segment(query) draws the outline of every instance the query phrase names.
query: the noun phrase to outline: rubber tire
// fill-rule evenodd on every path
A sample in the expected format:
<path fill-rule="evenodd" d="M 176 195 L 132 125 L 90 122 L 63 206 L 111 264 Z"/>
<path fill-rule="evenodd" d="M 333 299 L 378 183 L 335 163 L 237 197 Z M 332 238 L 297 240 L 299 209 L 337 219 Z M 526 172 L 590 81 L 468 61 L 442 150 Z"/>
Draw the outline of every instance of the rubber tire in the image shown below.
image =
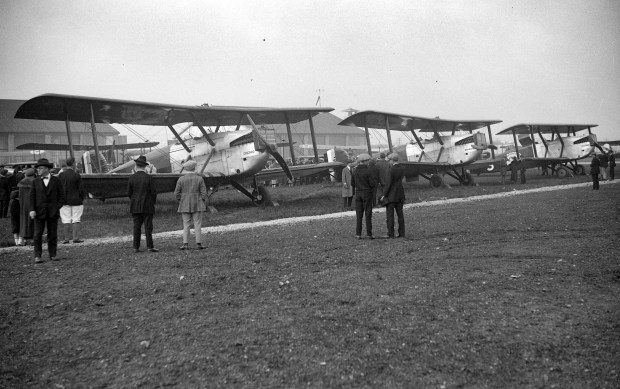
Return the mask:
<path fill-rule="evenodd" d="M 575 166 L 574 173 L 576 175 L 585 175 L 585 169 L 583 165 L 576 164 L 578 165 Z"/>
<path fill-rule="evenodd" d="M 262 206 L 270 203 L 271 201 L 271 197 L 270 193 L 265 186 L 259 186 L 253 191 L 253 195 L 257 197 L 260 195 L 260 199 L 257 199 L 253 200 L 253 203 L 258 206 Z"/>
<path fill-rule="evenodd" d="M 567 168 L 563 166 L 562 166 L 558 168 L 556 173 L 558 178 L 565 178 L 569 176 L 569 172 Z"/>
<path fill-rule="evenodd" d="M 465 173 L 462 177 L 461 181 L 460 181 L 462 185 L 467 186 L 474 185 L 474 180 L 473 176 L 469 173 Z"/>
<path fill-rule="evenodd" d="M 436 174 L 432 174 L 429 181 L 431 187 L 436 188 L 442 187 L 443 181 L 442 177 Z"/>

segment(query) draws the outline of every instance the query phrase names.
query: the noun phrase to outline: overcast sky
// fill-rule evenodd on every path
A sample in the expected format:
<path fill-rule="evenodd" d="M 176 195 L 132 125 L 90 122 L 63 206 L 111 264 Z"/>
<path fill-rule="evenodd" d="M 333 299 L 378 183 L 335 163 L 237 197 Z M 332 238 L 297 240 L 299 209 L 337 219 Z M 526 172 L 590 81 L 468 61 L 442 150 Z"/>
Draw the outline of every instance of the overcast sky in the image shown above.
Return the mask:
<path fill-rule="evenodd" d="M 505 121 L 493 127 L 496 132 L 516 123 L 595 123 L 599 139 L 620 139 L 620 71 L 620 0 L 571 0 L 373 1 L 272 1 L 256 0 L 240 1 L 120 1 L 0 0 L 0 99 L 29 99 L 45 92 L 188 105 L 200 104 L 287 107 L 314 107 L 320 92 L 322 105 L 336 108 L 335 114 L 344 118 L 346 108 L 381 110 L 408 115 L 452 119 L 496 119 Z"/>

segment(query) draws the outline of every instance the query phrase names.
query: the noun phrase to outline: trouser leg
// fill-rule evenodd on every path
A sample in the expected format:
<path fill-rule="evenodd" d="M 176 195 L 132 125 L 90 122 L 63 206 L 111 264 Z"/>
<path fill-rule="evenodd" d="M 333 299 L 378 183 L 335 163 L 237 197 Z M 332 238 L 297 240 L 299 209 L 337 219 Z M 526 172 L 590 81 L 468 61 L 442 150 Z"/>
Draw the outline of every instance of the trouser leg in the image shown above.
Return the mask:
<path fill-rule="evenodd" d="M 364 206 L 366 221 L 366 230 L 367 236 L 372 236 L 372 216 L 373 202 L 373 198 L 371 197 L 367 199 L 366 200 Z"/>
<path fill-rule="evenodd" d="M 74 223 L 72 223 L 73 233 L 73 240 L 79 240 L 79 231 L 80 223 L 78 222 Z"/>
<path fill-rule="evenodd" d="M 153 237 L 152 239 L 153 223 L 153 214 L 145 214 L 144 220 L 145 230 L 145 236 L 146 240 L 147 248 L 150 249 L 154 248 Z"/>
<path fill-rule="evenodd" d="M 57 233 L 58 219 L 46 219 L 47 229 L 47 240 L 48 252 L 51 257 L 56 257 L 57 253 Z"/>
<path fill-rule="evenodd" d="M 69 223 L 64 223 L 63 225 L 63 229 L 64 241 L 69 241 L 71 238 L 71 224 Z"/>
<path fill-rule="evenodd" d="M 35 257 L 42 257 L 42 238 L 43 232 L 45 228 L 45 220 L 35 219 L 34 222 L 34 234 L 33 236 L 34 254 Z"/>
<path fill-rule="evenodd" d="M 140 248 L 141 238 L 141 229 L 143 221 L 144 214 L 135 213 L 137 214 L 133 214 L 133 247 L 134 249 L 138 249 Z"/>
<path fill-rule="evenodd" d="M 400 202 L 395 204 L 395 210 L 397 215 L 398 221 L 398 234 L 401 238 L 405 236 L 405 221 L 404 217 L 403 208 L 404 202 Z"/>
<path fill-rule="evenodd" d="M 364 207 L 363 200 L 357 196 L 355 198 L 356 221 L 356 236 L 361 236 L 362 228 L 362 222 L 364 211 Z"/>
<path fill-rule="evenodd" d="M 202 235 L 201 231 L 202 227 L 202 221 L 203 213 L 201 210 L 200 212 L 196 212 L 192 213 L 195 232 L 195 240 L 197 244 L 202 244 Z"/>
<path fill-rule="evenodd" d="M 387 231 L 387 235 L 390 237 L 394 237 L 394 215 L 395 203 L 389 202 L 386 206 L 386 215 Z"/>
<path fill-rule="evenodd" d="M 183 227 L 183 233 L 182 237 L 183 241 L 183 244 L 187 244 L 189 240 L 190 230 L 192 219 L 192 214 L 190 213 L 184 212 L 182 213 Z"/>

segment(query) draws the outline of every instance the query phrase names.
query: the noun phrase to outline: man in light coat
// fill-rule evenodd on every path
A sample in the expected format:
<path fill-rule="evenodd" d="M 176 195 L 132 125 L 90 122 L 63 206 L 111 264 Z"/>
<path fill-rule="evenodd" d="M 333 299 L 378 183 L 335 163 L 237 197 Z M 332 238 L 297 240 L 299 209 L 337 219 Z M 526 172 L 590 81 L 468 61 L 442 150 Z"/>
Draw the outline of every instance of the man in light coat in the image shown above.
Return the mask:
<path fill-rule="evenodd" d="M 184 171 L 189 172 L 177 180 L 175 191 L 175 196 L 179 204 L 177 212 L 182 214 L 183 226 L 183 243 L 180 249 L 185 251 L 189 248 L 188 244 L 190 233 L 190 227 L 193 221 L 195 233 L 196 249 L 205 249 L 202 244 L 201 233 L 202 221 L 203 213 L 206 209 L 205 201 L 207 198 L 207 189 L 203 177 L 195 172 L 197 163 L 193 160 L 189 160 L 183 166 Z"/>
<path fill-rule="evenodd" d="M 352 169 L 353 161 L 348 161 L 347 165 L 342 171 L 342 181 L 343 185 L 342 189 L 343 205 L 343 210 L 346 211 L 351 209 L 352 205 L 353 195 L 354 195 L 353 188 L 351 180 L 352 176 Z"/>

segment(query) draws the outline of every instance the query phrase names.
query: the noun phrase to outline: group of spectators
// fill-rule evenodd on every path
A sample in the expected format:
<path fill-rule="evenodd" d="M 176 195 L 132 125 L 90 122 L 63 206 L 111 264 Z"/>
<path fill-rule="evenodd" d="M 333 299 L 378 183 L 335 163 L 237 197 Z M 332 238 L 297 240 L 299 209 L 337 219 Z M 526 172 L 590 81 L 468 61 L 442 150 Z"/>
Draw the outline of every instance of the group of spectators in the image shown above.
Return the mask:
<path fill-rule="evenodd" d="M 404 168 L 399 162 L 399 154 L 393 153 L 386 157 L 385 153 L 380 153 L 379 158 L 375 159 L 367 154 L 360 154 L 355 161 L 350 160 L 342 172 L 342 184 L 343 210 L 350 210 L 354 203 L 356 214 L 356 227 L 355 238 L 362 239 L 362 226 L 364 218 L 366 223 L 366 236 L 370 239 L 374 239 L 372 231 L 372 209 L 376 206 L 386 206 L 387 238 L 405 238 L 405 226 L 403 210 L 405 198 L 403 184 Z M 395 235 L 395 225 L 394 212 L 398 219 L 398 236 Z"/>
<path fill-rule="evenodd" d="M 31 240 L 34 247 L 35 262 L 41 262 L 42 251 L 43 233 L 47 231 L 47 243 L 50 259 L 56 260 L 58 238 L 57 229 L 58 219 L 61 219 L 64 229 L 64 244 L 84 242 L 79 238 L 79 226 L 83 210 L 83 201 L 86 195 L 79 173 L 74 170 L 75 160 L 70 158 L 63 162 L 62 168 L 57 175 L 52 173 L 53 164 L 43 158 L 38 160 L 34 168 L 27 169 L 23 172 L 21 166 L 16 166 L 11 176 L 7 177 L 8 170 L 3 169 L 0 174 L 7 181 L 10 194 L 8 208 L 13 236 L 16 245 L 25 246 Z M 2 179 L 0 183 L 1 193 L 8 188 Z M 2 216 L 5 217 L 4 209 Z"/>

